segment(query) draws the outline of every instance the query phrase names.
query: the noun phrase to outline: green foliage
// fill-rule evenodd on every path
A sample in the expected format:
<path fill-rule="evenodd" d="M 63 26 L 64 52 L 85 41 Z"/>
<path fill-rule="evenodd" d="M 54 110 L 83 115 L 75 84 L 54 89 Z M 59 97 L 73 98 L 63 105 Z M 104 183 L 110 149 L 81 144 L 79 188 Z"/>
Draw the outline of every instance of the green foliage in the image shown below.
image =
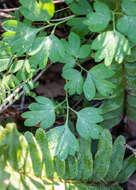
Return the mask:
<path fill-rule="evenodd" d="M 24 124 L 29 127 L 34 126 L 39 128 L 34 135 L 28 131 L 23 135 L 19 133 L 14 126 L 1 127 L 0 134 L 0 182 L 2 190 L 11 189 L 80 189 L 94 190 L 101 189 L 109 189 L 113 190 L 122 189 L 118 184 L 126 182 L 136 169 L 136 161 L 134 156 L 132 155 L 124 160 L 125 147 L 123 145 L 125 141 L 124 137 L 120 136 L 112 144 L 112 138 L 110 133 L 107 129 L 114 127 L 122 121 L 131 121 L 136 125 L 136 57 L 136 32 L 135 28 L 136 14 L 136 1 L 132 0 L 98 0 L 94 1 L 84 0 L 65 0 L 65 5 L 68 4 L 68 9 L 65 18 L 57 18 L 57 10 L 55 13 L 55 6 L 52 0 L 19 0 L 20 4 L 18 15 L 14 14 L 14 19 L 5 19 L 2 25 L 4 32 L 0 44 L 0 104 L 1 102 L 0 110 L 10 102 L 11 103 L 17 97 L 21 87 L 25 94 L 31 95 L 31 91 L 35 86 L 33 78 L 40 70 L 46 69 L 47 64 L 57 64 L 57 62 L 64 64 L 61 75 L 65 83 L 64 89 L 66 93 L 63 101 L 54 105 L 50 99 L 38 96 L 35 98 L 36 102 L 31 104 L 28 111 L 22 114 L 23 118 L 26 118 Z M 58 108 L 63 110 L 63 123 L 57 126 L 56 117 Z M 68 35 L 61 38 L 57 29 L 62 29 Z M 97 149 L 94 148 L 94 141 L 98 144 Z M 92 146 L 94 150 L 93 154 L 91 151 Z M 79 101 L 83 96 L 83 102 Z M 117 185 L 112 185 L 114 181 Z M 56 20 L 52 19 L 53 15 Z M 49 132 L 45 133 L 44 129 Z M 94 104 L 98 101 L 98 105 Z"/>
<path fill-rule="evenodd" d="M 0 135 L 0 168 L 1 166 L 0 175 L 0 182 L 2 190 L 9 189 L 21 189 L 23 190 L 32 188 L 36 190 L 41 189 L 75 189 L 79 190 L 84 189 L 88 190 L 92 189 L 92 190 L 101 188 L 102 189 L 112 190 L 115 189 L 123 189 L 118 185 L 111 184 L 116 180 L 116 183 L 121 182 L 125 182 L 128 178 L 136 169 L 136 159 L 133 155 L 123 161 L 124 154 L 125 148 L 123 144 L 120 144 L 125 142 L 123 137 L 121 135 L 114 143 L 112 146 L 112 138 L 110 132 L 107 130 L 103 130 L 98 145 L 98 149 L 95 155 L 94 161 L 93 161 L 91 149 L 91 140 L 86 141 L 81 138 L 79 141 L 80 150 L 78 154 L 74 156 L 70 156 L 65 160 L 58 160 L 58 158 L 53 156 L 52 151 L 52 146 L 50 140 L 48 142 L 48 133 L 49 132 L 45 133 L 42 128 L 37 130 L 35 136 L 31 133 L 27 132 L 23 135 L 18 132 L 16 128 L 15 124 L 8 124 L 5 129 L 1 126 Z M 120 150 L 123 154 L 119 156 L 121 156 L 120 165 L 118 165 L 115 159 L 112 163 L 111 155 L 117 158 L 120 153 Z M 114 168 L 117 174 L 108 176 L 110 172 L 111 174 L 111 164 Z M 109 177 L 107 182 L 107 180 L 106 175 Z"/>

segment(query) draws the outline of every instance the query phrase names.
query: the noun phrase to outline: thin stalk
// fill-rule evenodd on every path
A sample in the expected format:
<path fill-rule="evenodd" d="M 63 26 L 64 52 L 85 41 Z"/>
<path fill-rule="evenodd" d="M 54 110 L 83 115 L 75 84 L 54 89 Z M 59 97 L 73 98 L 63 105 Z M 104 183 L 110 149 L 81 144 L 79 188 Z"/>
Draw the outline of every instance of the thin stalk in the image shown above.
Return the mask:
<path fill-rule="evenodd" d="M 88 73 L 88 71 L 83 67 L 82 67 L 80 63 L 76 62 L 76 66 L 77 64 L 81 69 L 82 70 Z"/>
<path fill-rule="evenodd" d="M 39 28 L 39 31 L 46 29 L 50 27 L 54 27 L 52 26 L 56 27 L 61 24 L 62 24 L 71 19 L 74 17 L 75 17 L 75 15 L 71 15 L 71 16 L 64 18 L 62 18 L 64 19 L 59 22 L 55 23 L 50 23 L 49 25 Z M 57 21 L 57 19 L 54 20 Z"/>
<path fill-rule="evenodd" d="M 69 106 L 68 95 L 68 91 L 66 89 L 66 100 L 67 108 L 66 121 L 66 126 L 68 124 L 69 114 Z"/>
<path fill-rule="evenodd" d="M 115 31 L 116 30 L 115 19 L 115 12 L 112 12 L 112 16 L 113 24 L 113 30 Z"/>
<path fill-rule="evenodd" d="M 64 104 L 66 101 L 66 99 L 60 103 L 59 104 L 55 106 L 55 110 L 56 109 L 60 106 Z"/>

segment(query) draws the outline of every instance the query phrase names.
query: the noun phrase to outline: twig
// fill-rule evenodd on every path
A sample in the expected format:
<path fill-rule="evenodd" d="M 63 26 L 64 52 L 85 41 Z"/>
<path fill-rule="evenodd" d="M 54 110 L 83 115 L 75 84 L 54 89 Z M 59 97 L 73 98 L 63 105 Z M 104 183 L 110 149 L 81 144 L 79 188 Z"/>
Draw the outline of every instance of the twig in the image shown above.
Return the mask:
<path fill-rule="evenodd" d="M 136 156 L 136 149 L 133 148 L 127 144 L 123 143 L 124 146 L 128 149 L 132 151 L 135 156 Z"/>
<path fill-rule="evenodd" d="M 20 9 L 18 8 L 9 8 L 7 9 L 0 9 L 0 12 L 10 12 L 15 11 Z"/>
<path fill-rule="evenodd" d="M 8 14 L 3 12 L 0 12 L 0 17 L 13 18 L 14 16 Z"/>
<path fill-rule="evenodd" d="M 76 15 L 71 15 L 69 16 L 57 19 L 52 19 L 49 21 L 56 22 L 66 20 L 75 16 Z"/>
<path fill-rule="evenodd" d="M 69 7 L 66 7 L 55 11 L 55 13 L 57 13 L 63 11 L 67 9 L 69 9 Z"/>
<path fill-rule="evenodd" d="M 1 113 L 7 109 L 7 108 L 11 106 L 10 102 L 12 99 L 12 104 L 16 102 L 17 99 L 15 99 L 15 96 L 18 92 L 18 99 L 24 94 L 23 85 L 22 83 L 16 90 L 14 90 L 12 94 L 8 96 L 0 107 L 0 113 Z M 45 71 L 51 67 L 52 63 L 48 65 L 44 70 L 40 71 L 40 73 L 34 77 L 33 82 L 35 82 L 42 76 Z M 26 82 L 27 84 L 28 79 Z"/>
<path fill-rule="evenodd" d="M 53 0 L 54 4 L 63 3 L 66 1 L 64 0 L 54 0 L 54 2 Z"/>

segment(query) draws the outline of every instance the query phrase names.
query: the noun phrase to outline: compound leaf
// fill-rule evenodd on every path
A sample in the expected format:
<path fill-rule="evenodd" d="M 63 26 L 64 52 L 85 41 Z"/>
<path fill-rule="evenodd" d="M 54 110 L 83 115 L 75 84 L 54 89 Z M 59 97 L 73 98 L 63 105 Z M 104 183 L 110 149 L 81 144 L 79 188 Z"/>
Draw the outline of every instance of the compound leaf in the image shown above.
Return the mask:
<path fill-rule="evenodd" d="M 91 48 L 97 52 L 94 55 L 95 61 L 98 62 L 102 61 L 104 58 L 105 60 L 104 62 L 106 66 L 109 66 L 112 62 L 114 58 L 118 63 L 122 63 L 124 56 L 129 55 L 130 53 L 130 48 L 128 40 L 121 34 L 119 32 L 115 31 L 108 31 L 103 33 L 99 35 L 98 36 L 93 42 Z"/>
<path fill-rule="evenodd" d="M 28 111 L 22 114 L 22 117 L 27 118 L 26 122 L 25 120 L 25 125 L 28 126 L 34 126 L 38 124 L 39 123 L 40 123 L 40 127 L 44 129 L 47 128 L 48 128 L 54 124 L 55 120 L 55 113 L 54 108 L 55 110 L 53 103 L 47 98 L 38 96 L 38 97 L 35 98 L 37 102 L 38 103 L 32 103 L 29 107 L 30 111 Z"/>

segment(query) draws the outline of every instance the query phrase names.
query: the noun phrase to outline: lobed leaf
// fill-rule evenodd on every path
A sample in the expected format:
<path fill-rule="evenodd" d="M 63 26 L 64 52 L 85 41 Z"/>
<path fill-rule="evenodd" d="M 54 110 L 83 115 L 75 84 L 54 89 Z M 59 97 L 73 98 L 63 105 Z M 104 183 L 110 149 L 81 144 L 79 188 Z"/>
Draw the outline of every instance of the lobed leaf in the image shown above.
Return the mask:
<path fill-rule="evenodd" d="M 111 77 L 113 76 L 114 72 L 110 69 L 107 67 L 102 63 L 95 66 L 91 69 L 89 71 L 87 75 L 87 77 L 84 84 L 83 89 L 85 96 L 89 101 L 93 99 L 95 97 L 96 93 L 96 88 L 100 94 L 104 96 L 107 96 L 113 93 L 113 89 L 115 88 L 115 85 L 109 81 L 104 79 L 112 78 Z"/>
<path fill-rule="evenodd" d="M 76 128 L 80 136 L 84 138 L 85 139 L 89 139 L 89 137 L 93 138 L 94 139 L 98 139 L 100 134 L 102 130 L 101 125 L 100 127 L 97 123 L 101 122 L 102 120 L 103 122 L 103 119 L 101 115 L 100 114 L 101 112 L 102 111 L 97 108 L 89 107 L 83 109 L 78 112 L 77 113 L 77 117 L 78 117 L 76 125 Z"/>
<path fill-rule="evenodd" d="M 114 58 L 118 63 L 122 63 L 123 60 L 126 55 L 130 55 L 130 48 L 128 40 L 121 34 L 119 32 L 115 31 L 108 31 L 103 33 L 99 35 L 98 36 L 93 42 L 91 48 L 97 52 L 94 55 L 95 61 L 98 62 L 102 61 L 104 58 L 104 62 L 106 66 L 110 66 Z"/>
<path fill-rule="evenodd" d="M 79 152 L 79 147 L 78 142 L 74 135 L 73 134 L 70 130 L 66 122 L 65 125 L 57 127 L 53 129 L 48 132 L 47 131 L 47 136 L 51 151 L 53 156 L 57 156 L 58 158 L 62 160 L 66 159 L 68 155 L 73 155 L 73 157 L 78 150 Z"/>
<path fill-rule="evenodd" d="M 3 36 L 4 37 L 4 41 L 8 43 L 11 48 L 11 52 L 14 54 L 15 53 L 17 53 L 18 56 L 20 56 L 27 52 L 32 47 L 32 43 L 33 43 L 36 37 L 37 32 L 38 33 L 40 29 L 36 28 L 31 27 L 33 26 L 28 25 L 25 23 L 20 22 L 15 20 L 8 20 L 4 22 L 3 23 L 3 27 L 7 32 L 4 33 Z"/>
<path fill-rule="evenodd" d="M 47 0 L 49 1 L 43 0 L 39 0 L 37 3 L 37 0 L 19 0 L 22 6 L 21 5 L 20 10 L 23 16 L 28 19 L 32 21 L 49 21 L 54 14 L 55 10 L 54 4 L 52 0 Z"/>
<path fill-rule="evenodd" d="M 104 30 L 108 25 L 110 20 L 111 20 L 111 12 L 108 6 L 105 4 L 101 2 L 95 2 L 94 4 L 94 8 L 95 12 L 91 12 L 87 15 L 87 19 L 83 22 L 87 25 L 88 25 L 89 30 L 91 30 L 93 32 L 100 32 Z"/>
<path fill-rule="evenodd" d="M 69 94 L 71 95 L 76 94 L 74 93 L 80 94 L 82 93 L 83 83 L 83 78 L 80 72 L 74 69 L 70 68 L 68 69 L 63 70 L 62 77 L 68 81 L 65 86 L 65 89 L 69 90 Z"/>
<path fill-rule="evenodd" d="M 55 113 L 54 108 L 55 110 L 53 103 L 47 98 L 38 96 L 38 97 L 35 98 L 37 102 L 38 103 L 32 103 L 29 107 L 30 111 L 28 111 L 22 114 L 22 118 L 23 117 L 27 119 L 25 122 L 25 125 L 28 126 L 34 126 L 38 124 L 39 123 L 40 123 L 40 127 L 44 129 L 47 128 L 48 128 L 54 124 L 55 120 Z"/>

